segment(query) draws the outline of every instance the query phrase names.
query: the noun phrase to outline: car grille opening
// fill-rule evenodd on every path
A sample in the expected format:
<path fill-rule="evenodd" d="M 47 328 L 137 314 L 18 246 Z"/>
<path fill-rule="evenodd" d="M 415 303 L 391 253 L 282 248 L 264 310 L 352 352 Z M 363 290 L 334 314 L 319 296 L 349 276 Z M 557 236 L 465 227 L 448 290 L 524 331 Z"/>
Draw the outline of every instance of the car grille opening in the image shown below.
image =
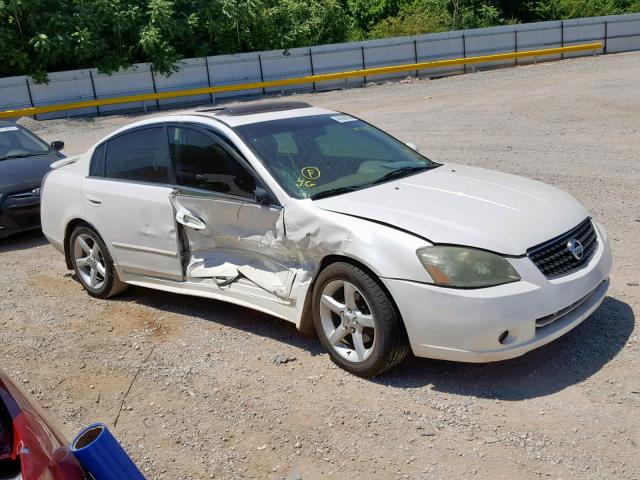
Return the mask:
<path fill-rule="evenodd" d="M 26 228 L 39 225 L 40 223 L 40 214 L 39 207 L 34 207 L 12 208 L 10 211 L 11 218 L 15 224 L 17 226 L 21 228 L 24 227 Z"/>
<path fill-rule="evenodd" d="M 581 268 L 587 264 L 597 249 L 598 243 L 596 232 L 591 219 L 588 218 L 574 228 L 556 238 L 531 248 L 527 250 L 526 254 L 546 277 L 550 279 L 557 278 L 571 273 Z M 582 255 L 578 257 L 574 255 L 568 245 L 572 240 L 576 240 L 582 246 Z"/>

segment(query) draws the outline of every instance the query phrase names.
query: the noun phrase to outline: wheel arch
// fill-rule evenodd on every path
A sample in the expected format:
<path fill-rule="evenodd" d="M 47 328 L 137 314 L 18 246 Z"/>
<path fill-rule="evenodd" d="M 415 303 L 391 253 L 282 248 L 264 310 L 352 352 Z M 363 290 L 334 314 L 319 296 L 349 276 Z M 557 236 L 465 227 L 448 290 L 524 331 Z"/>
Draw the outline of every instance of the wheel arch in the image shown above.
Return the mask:
<path fill-rule="evenodd" d="M 372 268 L 362 261 L 353 257 L 341 254 L 329 254 L 322 258 L 307 290 L 305 298 L 301 317 L 298 329 L 304 333 L 313 334 L 315 333 L 313 318 L 313 310 L 312 306 L 313 294 L 315 283 L 320 273 L 330 265 L 341 262 L 348 263 L 361 269 L 373 278 L 387 295 L 390 299 L 395 310 L 403 325 L 404 325 L 400 312 L 395 302 L 395 300 L 378 275 Z"/>

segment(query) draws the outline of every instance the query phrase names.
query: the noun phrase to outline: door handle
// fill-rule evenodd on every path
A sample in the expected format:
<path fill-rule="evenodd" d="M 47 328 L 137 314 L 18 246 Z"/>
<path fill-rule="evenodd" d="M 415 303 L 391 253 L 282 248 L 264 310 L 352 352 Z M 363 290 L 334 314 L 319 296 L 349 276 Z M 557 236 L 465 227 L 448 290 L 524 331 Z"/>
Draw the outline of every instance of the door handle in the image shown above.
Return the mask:
<path fill-rule="evenodd" d="M 176 213 L 176 221 L 181 224 L 187 227 L 192 228 L 196 230 L 202 230 L 206 228 L 206 223 L 200 219 L 188 212 L 183 210 L 181 210 Z"/>
<path fill-rule="evenodd" d="M 91 194 L 87 194 L 86 197 L 86 198 L 90 204 L 95 205 L 97 206 L 102 204 L 102 200 L 99 198 Z"/>

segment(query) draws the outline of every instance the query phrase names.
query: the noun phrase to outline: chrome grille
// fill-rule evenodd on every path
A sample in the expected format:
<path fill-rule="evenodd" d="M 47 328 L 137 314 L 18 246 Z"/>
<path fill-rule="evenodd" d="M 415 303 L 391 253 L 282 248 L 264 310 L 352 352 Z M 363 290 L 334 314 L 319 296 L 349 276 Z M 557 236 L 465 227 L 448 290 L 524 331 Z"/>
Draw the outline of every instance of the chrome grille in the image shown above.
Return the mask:
<path fill-rule="evenodd" d="M 23 191 L 10 194 L 7 195 L 7 198 L 18 199 L 30 198 L 39 197 L 40 195 L 40 187 L 35 187 L 35 188 Z"/>
<path fill-rule="evenodd" d="M 527 250 L 527 255 L 544 275 L 550 279 L 560 277 L 571 273 L 585 266 L 593 255 L 597 248 L 598 244 L 597 236 L 591 219 L 587 218 L 581 224 L 562 235 L 542 244 L 533 247 Z M 568 243 L 572 240 L 576 240 L 582 245 L 583 251 L 581 258 L 576 258 L 568 247 Z"/>

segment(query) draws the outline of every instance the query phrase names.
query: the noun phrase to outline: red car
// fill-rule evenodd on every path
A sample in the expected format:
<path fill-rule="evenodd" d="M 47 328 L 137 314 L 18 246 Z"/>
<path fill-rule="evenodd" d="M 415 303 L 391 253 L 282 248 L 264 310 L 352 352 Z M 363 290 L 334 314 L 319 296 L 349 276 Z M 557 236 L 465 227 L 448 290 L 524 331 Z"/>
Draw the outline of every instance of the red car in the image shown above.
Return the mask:
<path fill-rule="evenodd" d="M 69 443 L 61 433 L 48 422 L 40 410 L 28 400 L 24 392 L 0 370 L 0 480 L 81 480 L 87 478 L 79 462 L 69 450 Z"/>

